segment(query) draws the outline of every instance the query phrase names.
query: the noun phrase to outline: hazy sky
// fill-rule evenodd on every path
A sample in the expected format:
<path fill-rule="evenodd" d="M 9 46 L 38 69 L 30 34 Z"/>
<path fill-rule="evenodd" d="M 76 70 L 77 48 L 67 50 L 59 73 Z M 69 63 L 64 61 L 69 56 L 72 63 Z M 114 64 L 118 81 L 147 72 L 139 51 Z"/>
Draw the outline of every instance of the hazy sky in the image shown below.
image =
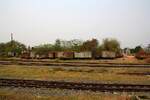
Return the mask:
<path fill-rule="evenodd" d="M 96 38 L 101 41 L 104 38 L 108 37 L 117 38 L 121 43 L 122 47 L 134 47 L 135 45 L 146 44 L 150 44 L 150 0 L 0 0 L 0 42 L 5 42 L 10 40 L 10 33 L 13 33 L 16 40 L 31 46 L 36 45 L 43 43 L 54 43 L 55 39 L 59 38 L 67 40 L 76 39 L 80 39 L 85 40 L 89 39 Z"/>

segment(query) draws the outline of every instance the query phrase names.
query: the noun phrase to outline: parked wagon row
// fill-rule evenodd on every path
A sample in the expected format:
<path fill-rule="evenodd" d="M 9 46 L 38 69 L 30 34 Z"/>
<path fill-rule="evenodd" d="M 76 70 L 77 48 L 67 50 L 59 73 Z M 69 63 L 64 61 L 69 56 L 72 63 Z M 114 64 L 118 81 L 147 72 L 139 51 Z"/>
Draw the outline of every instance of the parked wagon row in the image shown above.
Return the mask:
<path fill-rule="evenodd" d="M 62 59 L 86 59 L 99 58 L 103 58 L 112 59 L 117 57 L 117 54 L 115 52 L 107 51 L 102 51 L 101 53 L 97 53 L 96 56 L 93 57 L 92 54 L 93 53 L 89 51 L 77 52 L 66 52 L 60 51 L 62 52 L 52 52 L 40 54 L 33 52 L 28 52 L 22 53 L 22 56 L 20 57 L 28 59 L 30 58 L 35 59 L 53 59 L 57 58 Z"/>

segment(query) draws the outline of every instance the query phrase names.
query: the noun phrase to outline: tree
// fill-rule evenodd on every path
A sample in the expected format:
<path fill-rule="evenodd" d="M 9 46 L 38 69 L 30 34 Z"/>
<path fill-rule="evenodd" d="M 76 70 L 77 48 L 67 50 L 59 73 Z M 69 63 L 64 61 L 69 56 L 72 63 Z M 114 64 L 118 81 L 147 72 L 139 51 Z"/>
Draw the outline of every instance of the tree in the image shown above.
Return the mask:
<path fill-rule="evenodd" d="M 33 51 L 39 54 L 46 54 L 50 51 L 54 51 L 54 48 L 52 44 L 45 44 L 41 45 L 33 47 Z"/>
<path fill-rule="evenodd" d="M 96 53 L 96 49 L 98 48 L 98 40 L 96 39 L 91 39 L 93 40 L 88 40 L 84 42 L 81 48 L 82 51 L 91 51 L 92 53 L 92 57 L 95 57 Z"/>
<path fill-rule="evenodd" d="M 84 42 L 81 48 L 83 51 L 91 51 L 95 50 L 98 46 L 98 40 L 96 39 L 91 39 L 93 40 L 88 40 Z"/>
<path fill-rule="evenodd" d="M 22 51 L 26 50 L 26 46 L 23 44 L 17 41 L 13 41 L 15 40 L 5 43 L 1 43 L 0 46 L 0 50 L 1 56 L 9 56 L 7 55 L 14 56 L 19 56 L 22 52 Z"/>
<path fill-rule="evenodd" d="M 138 53 L 141 49 L 144 49 L 140 46 L 136 46 L 134 50 L 134 53 Z"/>
<path fill-rule="evenodd" d="M 133 55 L 135 52 L 135 48 L 131 48 L 130 51 Z"/>
<path fill-rule="evenodd" d="M 116 52 L 118 52 L 120 49 L 120 44 L 118 40 L 110 38 L 107 38 L 103 40 L 102 46 L 103 50 L 111 51 Z"/>
<path fill-rule="evenodd" d="M 80 48 L 83 43 L 81 40 L 73 39 L 75 40 L 66 41 L 62 40 L 64 41 L 61 41 L 61 45 L 62 49 L 66 51 L 66 50 L 69 51 L 80 51 Z"/>
<path fill-rule="evenodd" d="M 76 39 L 72 40 L 71 41 L 71 49 L 72 51 L 76 51 L 79 52 L 83 43 L 83 41 Z"/>
<path fill-rule="evenodd" d="M 0 43 L 0 56 L 2 56 L 6 55 L 5 48 L 5 43 Z"/>
<path fill-rule="evenodd" d="M 83 43 L 81 40 L 76 39 L 67 41 L 65 40 L 61 40 L 57 39 L 54 45 L 55 51 L 80 51 L 80 48 Z"/>
<path fill-rule="evenodd" d="M 57 39 L 55 42 L 54 46 L 54 50 L 57 51 L 61 51 L 62 50 L 61 43 L 60 39 Z"/>

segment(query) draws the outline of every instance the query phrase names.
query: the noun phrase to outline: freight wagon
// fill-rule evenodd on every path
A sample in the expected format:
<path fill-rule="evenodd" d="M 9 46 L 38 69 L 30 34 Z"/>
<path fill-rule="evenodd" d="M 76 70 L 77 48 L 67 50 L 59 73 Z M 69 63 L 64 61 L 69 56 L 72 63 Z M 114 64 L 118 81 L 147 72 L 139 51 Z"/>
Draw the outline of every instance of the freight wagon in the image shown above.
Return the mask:
<path fill-rule="evenodd" d="M 48 57 L 49 59 L 48 54 L 36 54 L 36 58 L 39 59 L 48 59 Z"/>
<path fill-rule="evenodd" d="M 92 57 L 92 52 L 86 51 L 84 52 L 74 52 L 74 58 L 77 59 L 91 59 Z"/>
<path fill-rule="evenodd" d="M 47 53 L 41 53 L 43 54 L 39 53 L 41 54 L 37 53 L 35 55 L 36 57 L 34 58 L 41 59 L 54 59 L 55 57 L 55 52 L 49 52 Z"/>
<path fill-rule="evenodd" d="M 67 52 L 69 51 L 65 52 L 64 51 L 60 52 L 51 52 L 40 54 L 36 53 L 31 51 L 32 52 L 27 52 L 22 54 L 21 58 L 29 59 L 33 58 L 31 59 L 53 59 L 57 58 L 62 59 L 90 59 L 94 58 L 97 59 L 102 58 L 107 59 L 111 59 L 119 57 L 122 57 L 122 53 L 117 54 L 117 53 L 110 51 L 106 51 L 96 52 L 94 57 L 92 57 L 92 52 L 88 51 L 76 52 Z"/>
<path fill-rule="evenodd" d="M 36 58 L 36 53 L 32 51 L 30 53 L 30 58 L 32 59 Z"/>
<path fill-rule="evenodd" d="M 21 58 L 28 59 L 32 59 L 36 58 L 35 52 L 30 52 L 26 51 L 28 52 L 24 52 L 21 54 Z"/>
<path fill-rule="evenodd" d="M 139 59 L 143 59 L 150 58 L 150 53 L 143 50 L 141 50 L 137 53 L 136 53 L 135 57 Z"/>
<path fill-rule="evenodd" d="M 111 59 L 116 58 L 116 53 L 111 51 L 102 51 L 101 56 L 101 58 L 107 59 Z"/>
<path fill-rule="evenodd" d="M 55 59 L 56 54 L 54 53 L 56 52 L 49 52 L 48 54 L 48 58 L 51 59 Z"/>
<path fill-rule="evenodd" d="M 74 52 L 56 52 L 56 58 L 63 59 L 73 59 L 74 57 Z"/>
<path fill-rule="evenodd" d="M 123 51 L 121 50 L 116 53 L 116 58 L 122 58 L 123 56 Z"/>
<path fill-rule="evenodd" d="M 30 59 L 30 52 L 24 52 L 21 54 L 21 58 L 26 59 Z"/>

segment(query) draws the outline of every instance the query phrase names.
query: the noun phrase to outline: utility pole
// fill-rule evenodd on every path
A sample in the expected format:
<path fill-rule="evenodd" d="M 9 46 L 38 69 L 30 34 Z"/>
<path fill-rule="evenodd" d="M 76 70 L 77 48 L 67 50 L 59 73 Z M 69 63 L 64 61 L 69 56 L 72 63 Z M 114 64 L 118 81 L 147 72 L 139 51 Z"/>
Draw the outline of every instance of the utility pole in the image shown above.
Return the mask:
<path fill-rule="evenodd" d="M 11 56 L 14 56 L 13 45 L 13 33 L 11 33 Z"/>
<path fill-rule="evenodd" d="M 13 33 L 11 33 L 11 41 L 13 41 Z"/>
<path fill-rule="evenodd" d="M 13 47 L 13 33 L 11 33 L 11 47 Z"/>

